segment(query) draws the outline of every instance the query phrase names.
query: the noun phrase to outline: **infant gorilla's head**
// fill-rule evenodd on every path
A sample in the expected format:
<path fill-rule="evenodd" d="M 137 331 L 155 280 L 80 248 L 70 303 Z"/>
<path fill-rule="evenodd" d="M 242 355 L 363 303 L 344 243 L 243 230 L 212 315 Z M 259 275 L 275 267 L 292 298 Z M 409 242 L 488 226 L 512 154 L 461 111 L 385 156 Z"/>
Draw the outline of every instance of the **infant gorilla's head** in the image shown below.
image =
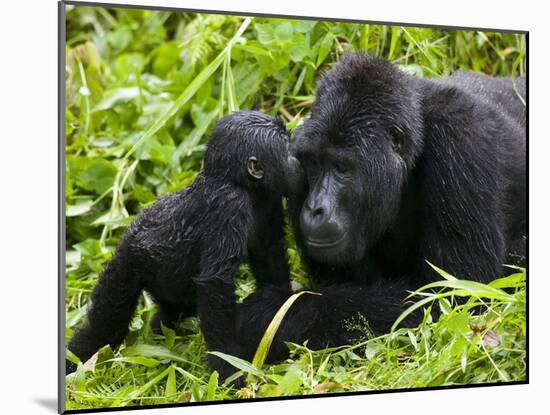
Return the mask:
<path fill-rule="evenodd" d="M 226 116 L 219 121 L 214 128 L 208 142 L 204 162 L 204 170 L 206 175 L 210 177 L 217 177 L 252 190 L 266 191 L 273 196 L 288 196 L 300 191 L 304 183 L 303 173 L 296 158 L 289 153 L 289 135 L 282 121 L 257 111 L 240 111 Z"/>

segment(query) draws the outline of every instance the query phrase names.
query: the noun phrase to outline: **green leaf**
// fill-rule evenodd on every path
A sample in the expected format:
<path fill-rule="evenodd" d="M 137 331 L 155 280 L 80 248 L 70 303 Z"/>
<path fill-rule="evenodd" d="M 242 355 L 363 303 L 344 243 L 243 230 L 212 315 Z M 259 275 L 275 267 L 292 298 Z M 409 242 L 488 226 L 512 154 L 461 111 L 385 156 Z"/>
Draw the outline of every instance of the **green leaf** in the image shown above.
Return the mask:
<path fill-rule="evenodd" d="M 206 401 L 210 401 L 214 400 L 215 394 L 218 387 L 218 380 L 219 376 L 217 371 L 215 371 L 211 373 L 208 384 L 206 388 L 206 395 L 205 399 Z"/>
<path fill-rule="evenodd" d="M 86 61 L 88 66 L 96 70 L 100 70 L 102 61 L 101 57 L 96 45 L 88 40 L 84 45 L 86 56 Z"/>
<path fill-rule="evenodd" d="M 66 209 L 66 216 L 69 217 L 79 216 L 84 214 L 90 211 L 90 209 L 93 205 L 93 199 L 77 199 L 75 204 L 68 205 Z"/>
<path fill-rule="evenodd" d="M 168 327 L 164 326 L 164 324 L 161 325 L 161 330 L 164 336 L 165 336 L 165 340 L 164 344 L 167 349 L 172 349 L 175 343 L 176 338 L 176 334 L 174 330 Z"/>
<path fill-rule="evenodd" d="M 256 30 L 257 36 L 258 41 L 263 45 L 267 46 L 271 44 L 271 43 L 275 38 L 273 30 L 270 24 L 256 24 L 255 23 L 254 28 Z"/>
<path fill-rule="evenodd" d="M 239 104 L 242 105 L 248 97 L 258 90 L 263 80 L 261 67 L 258 63 L 252 64 L 247 63 L 245 64 L 238 64 L 233 70 L 234 80 L 236 89 L 235 93 L 239 100 Z"/>
<path fill-rule="evenodd" d="M 71 362 L 75 364 L 81 363 L 79 358 L 72 352 L 68 349 L 65 349 L 65 358 Z"/>
<path fill-rule="evenodd" d="M 172 352 L 163 346 L 146 344 L 137 344 L 123 349 L 121 353 L 125 356 L 141 356 L 157 358 L 161 359 L 165 359 L 176 362 L 183 363 L 195 366 L 201 366 L 196 363 L 190 361 Z"/>
<path fill-rule="evenodd" d="M 180 59 L 180 53 L 181 51 L 179 47 L 172 43 L 164 43 L 155 50 L 156 56 L 153 65 L 153 73 L 157 76 L 161 77 L 165 77 L 167 73 L 171 70 L 177 70 L 182 63 Z"/>
<path fill-rule="evenodd" d="M 289 51 L 285 50 L 277 50 L 272 53 L 271 72 L 274 76 L 279 82 L 287 82 L 288 78 L 288 66 L 290 62 L 290 56 Z"/>
<path fill-rule="evenodd" d="M 114 48 L 118 50 L 125 48 L 128 45 L 132 38 L 132 32 L 127 26 L 123 26 L 118 29 L 113 31 L 108 32 L 107 36 L 107 40 L 110 45 Z"/>
<path fill-rule="evenodd" d="M 270 56 L 269 51 L 264 48 L 259 42 L 253 40 L 251 41 L 247 41 L 245 44 L 237 46 L 241 49 L 250 53 L 256 58 L 257 58 L 257 56 L 269 57 Z"/>
<path fill-rule="evenodd" d="M 119 80 L 124 81 L 131 76 L 141 72 L 143 67 L 145 64 L 145 57 L 140 53 L 130 53 L 126 54 L 123 54 L 117 57 L 115 61 L 114 68 L 114 74 Z"/>
<path fill-rule="evenodd" d="M 292 23 L 294 27 L 294 30 L 299 33 L 309 33 L 313 31 L 318 22 L 314 20 L 293 20 Z"/>
<path fill-rule="evenodd" d="M 131 356 L 127 357 L 121 357 L 110 359 L 110 361 L 115 362 L 122 362 L 141 365 L 149 368 L 153 368 L 157 367 L 160 363 L 160 361 L 156 359 L 140 356 Z"/>
<path fill-rule="evenodd" d="M 79 251 L 70 249 L 66 251 L 65 256 L 65 262 L 68 267 L 78 267 L 80 264 L 81 258 L 81 254 Z"/>
<path fill-rule="evenodd" d="M 176 150 L 173 152 L 171 162 L 173 166 L 178 164 L 181 158 L 191 151 L 201 140 L 210 126 L 214 121 L 218 115 L 218 108 L 216 107 L 215 109 L 207 114 L 206 115 L 202 123 L 195 127 L 185 140 L 183 140 Z"/>
<path fill-rule="evenodd" d="M 284 22 L 279 24 L 275 27 L 274 34 L 275 37 L 278 42 L 283 43 L 292 40 L 293 31 L 293 27 L 291 23 L 289 22 Z"/>
<path fill-rule="evenodd" d="M 511 288 L 524 287 L 526 283 L 526 275 L 525 270 L 524 272 L 512 274 L 506 277 L 500 278 L 490 282 L 491 283 L 487 284 L 494 288 Z"/>
<path fill-rule="evenodd" d="M 319 46 L 317 57 L 316 66 L 317 68 L 324 62 L 328 55 L 332 47 L 333 41 L 334 41 L 334 37 L 332 33 L 328 32 L 323 38 L 320 43 Z"/>
<path fill-rule="evenodd" d="M 448 314 L 452 312 L 452 306 L 448 299 L 444 298 L 440 298 L 439 301 L 440 308 L 443 314 Z"/>
<path fill-rule="evenodd" d="M 439 268 L 430 262 L 426 260 L 427 263 L 440 275 L 444 278 L 448 280 L 457 280 L 457 278 L 448 273 L 440 268 Z"/>
<path fill-rule="evenodd" d="M 91 258 L 98 256 L 102 256 L 103 252 L 98 240 L 89 238 L 72 246 L 80 253 L 82 257 Z"/>
<path fill-rule="evenodd" d="M 220 352 L 215 351 L 207 352 L 220 358 L 238 369 L 243 371 L 243 372 L 251 374 L 259 377 L 263 375 L 264 372 L 245 360 Z"/>
<path fill-rule="evenodd" d="M 450 317 L 447 321 L 447 328 L 453 333 L 464 335 L 470 331 L 469 326 L 469 319 L 470 321 L 469 315 L 466 311 L 462 311 Z"/>
<path fill-rule="evenodd" d="M 392 26 L 392 33 L 391 38 L 390 49 L 388 53 L 388 59 L 390 60 L 392 59 L 395 52 L 396 47 L 398 38 L 399 38 L 398 34 L 399 28 L 398 26 Z"/>
<path fill-rule="evenodd" d="M 455 293 L 455 295 L 460 295 L 459 292 L 469 296 L 475 296 L 485 298 L 496 299 L 506 301 L 517 301 L 514 297 L 501 290 L 476 281 L 460 280 L 451 280 L 447 281 L 439 281 L 425 285 L 408 296 L 411 297 L 420 293 L 420 292 L 435 288 L 449 288 L 457 290 L 449 293 Z M 435 298 L 437 298 L 436 294 Z"/>
<path fill-rule="evenodd" d="M 110 346 L 111 345 L 106 345 L 99 350 L 97 354 L 97 358 L 95 366 L 97 367 L 100 363 L 102 368 L 110 368 L 111 366 L 112 359 L 114 359 L 114 354 Z"/>
<path fill-rule="evenodd" d="M 164 396 L 169 397 L 176 394 L 177 393 L 176 382 L 175 368 L 172 366 L 167 378 L 165 389 Z"/>
<path fill-rule="evenodd" d="M 77 185 L 84 189 L 94 191 L 98 194 L 101 194 L 111 187 L 117 173 L 117 169 L 114 164 L 104 159 L 98 158 L 68 157 L 67 161 L 70 167 L 71 174 L 75 177 Z"/>
<path fill-rule="evenodd" d="M 261 369 L 269 352 L 272 342 L 279 327 L 286 314 L 294 302 L 301 296 L 305 294 L 322 295 L 318 293 L 309 291 L 301 291 L 290 296 L 280 308 L 273 318 L 265 332 L 258 346 L 252 362 L 255 367 Z"/>
<path fill-rule="evenodd" d="M 108 224 L 117 227 L 123 226 L 127 226 L 131 223 L 132 219 L 128 214 L 128 213 L 124 211 L 119 208 L 115 208 L 108 211 L 104 214 L 99 217 L 90 224 L 93 226 L 104 225 Z"/>
<path fill-rule="evenodd" d="M 79 362 L 76 369 L 75 378 L 76 389 L 80 392 L 86 392 L 87 388 L 86 381 L 86 375 L 85 371 L 84 366 L 81 362 Z"/>
<path fill-rule="evenodd" d="M 139 97 L 140 93 L 139 89 L 136 85 L 136 87 L 122 87 L 107 91 L 103 99 L 94 107 L 92 111 L 96 112 L 110 109 L 121 103 L 127 103 Z"/>
<path fill-rule="evenodd" d="M 419 349 L 418 343 L 415 335 L 411 330 L 407 330 L 407 334 L 411 343 L 416 351 L 420 350 Z"/>
<path fill-rule="evenodd" d="M 298 94 L 301 88 L 307 71 L 307 67 L 304 67 L 301 71 L 299 76 L 293 88 L 292 95 L 293 93 L 293 96 L 299 95 Z M 299 122 L 301 118 L 297 117 L 296 118 L 295 123 Z M 287 125 L 287 128 L 291 129 L 292 128 Z M 292 126 L 295 127 L 295 126 L 296 125 Z"/>
<path fill-rule="evenodd" d="M 171 366 L 160 372 L 149 381 L 139 388 L 134 390 L 126 395 L 124 399 L 120 404 L 120 406 L 124 406 L 128 405 L 136 398 L 142 395 L 146 392 L 152 387 L 156 385 L 163 379 L 168 375 L 173 368 Z"/>
<path fill-rule="evenodd" d="M 295 36 L 292 43 L 290 47 L 290 56 L 293 62 L 301 62 L 305 58 L 309 56 L 310 50 L 306 37 L 303 35 Z"/>
<path fill-rule="evenodd" d="M 228 52 L 225 64 L 226 78 L 227 99 L 228 111 L 231 113 L 239 110 L 239 104 L 237 99 L 236 90 L 233 73 L 231 65 L 231 56 Z"/>
<path fill-rule="evenodd" d="M 463 336 L 456 336 L 451 346 L 450 353 L 454 356 L 460 356 L 462 359 L 462 356 L 469 344 L 467 339 Z M 461 368 L 464 370 L 465 368 L 466 367 Z"/>
<path fill-rule="evenodd" d="M 301 370 L 298 365 L 293 365 L 284 375 L 282 379 L 279 384 L 280 390 L 281 395 L 291 395 L 296 394 L 299 390 L 303 383 Z"/>
<path fill-rule="evenodd" d="M 137 153 L 140 160 L 151 160 L 165 165 L 169 164 L 169 163 L 172 158 L 175 148 L 171 143 L 165 145 L 154 139 L 148 141 L 143 144 Z"/>

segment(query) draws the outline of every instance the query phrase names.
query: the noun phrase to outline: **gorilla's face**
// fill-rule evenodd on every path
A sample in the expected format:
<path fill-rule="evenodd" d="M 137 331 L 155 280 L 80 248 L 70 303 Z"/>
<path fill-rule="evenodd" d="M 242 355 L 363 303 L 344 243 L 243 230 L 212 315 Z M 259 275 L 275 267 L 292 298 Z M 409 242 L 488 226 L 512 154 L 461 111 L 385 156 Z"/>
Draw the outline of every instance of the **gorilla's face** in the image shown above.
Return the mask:
<path fill-rule="evenodd" d="M 394 89 L 389 82 L 377 90 L 376 84 L 352 91 L 342 85 L 342 80 L 329 72 L 318 89 L 316 102 L 313 108 L 311 117 L 305 121 L 297 132 L 293 150 L 305 171 L 309 191 L 303 203 L 300 215 L 300 226 L 307 253 L 316 261 L 336 265 L 352 264 L 361 260 L 368 248 L 373 245 L 396 220 L 399 210 L 403 186 L 421 148 L 420 127 L 421 121 L 414 94 L 401 96 L 400 92 L 407 93 L 406 81 L 397 76 L 398 83 Z M 331 72 L 342 71 L 343 62 Z"/>
<path fill-rule="evenodd" d="M 304 125 L 299 135 L 297 146 L 297 156 L 306 173 L 309 192 L 303 204 L 300 216 L 300 224 L 308 254 L 318 261 L 333 264 L 351 264 L 360 260 L 368 247 L 378 239 L 384 231 L 390 226 L 397 214 L 402 188 L 406 173 L 405 165 L 387 132 L 380 127 L 373 124 L 346 129 L 332 136 L 327 125 L 310 119 Z M 349 145 L 345 142 L 356 142 L 362 145 Z"/>
<path fill-rule="evenodd" d="M 345 263 L 352 263 L 361 258 L 366 246 L 366 242 L 359 228 L 359 223 L 361 219 L 358 214 L 362 209 L 362 203 L 363 191 L 359 177 L 361 168 L 357 159 L 351 151 L 343 151 L 334 147 L 316 146 L 316 139 L 300 138 L 300 144 L 307 140 L 310 145 L 308 149 L 302 149 L 297 155 L 305 171 L 309 188 L 309 192 L 302 206 L 300 217 L 300 226 L 308 254 L 318 261 L 334 264 Z"/>

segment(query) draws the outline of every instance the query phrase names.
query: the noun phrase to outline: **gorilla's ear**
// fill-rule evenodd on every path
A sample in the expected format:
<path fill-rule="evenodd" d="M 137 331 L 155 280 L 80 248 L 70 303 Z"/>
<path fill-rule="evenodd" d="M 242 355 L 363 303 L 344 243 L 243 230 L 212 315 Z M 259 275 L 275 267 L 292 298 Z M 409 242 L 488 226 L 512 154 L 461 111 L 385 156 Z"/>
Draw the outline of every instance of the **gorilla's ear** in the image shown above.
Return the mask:
<path fill-rule="evenodd" d="M 253 178 L 258 179 L 262 179 L 264 175 L 264 171 L 256 157 L 252 156 L 248 158 L 247 164 L 247 168 L 248 172 Z"/>

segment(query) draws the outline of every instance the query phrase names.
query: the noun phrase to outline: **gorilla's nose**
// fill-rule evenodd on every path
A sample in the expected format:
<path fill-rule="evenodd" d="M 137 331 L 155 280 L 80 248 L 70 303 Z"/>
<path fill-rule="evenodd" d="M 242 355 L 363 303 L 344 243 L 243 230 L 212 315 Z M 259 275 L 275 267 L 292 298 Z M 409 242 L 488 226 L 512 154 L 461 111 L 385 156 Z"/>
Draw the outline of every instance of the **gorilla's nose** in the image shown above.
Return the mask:
<path fill-rule="evenodd" d="M 303 206 L 302 215 L 302 220 L 307 227 L 315 228 L 321 225 L 327 221 L 329 215 L 327 215 L 328 211 L 327 206 L 325 206 L 321 203 L 312 203 L 307 199 Z"/>
<path fill-rule="evenodd" d="M 343 233 L 343 231 L 336 221 L 332 217 L 332 210 L 322 204 L 311 204 L 306 202 L 303 207 L 300 218 L 300 226 L 307 243 L 314 246 L 329 246 L 340 240 Z"/>

